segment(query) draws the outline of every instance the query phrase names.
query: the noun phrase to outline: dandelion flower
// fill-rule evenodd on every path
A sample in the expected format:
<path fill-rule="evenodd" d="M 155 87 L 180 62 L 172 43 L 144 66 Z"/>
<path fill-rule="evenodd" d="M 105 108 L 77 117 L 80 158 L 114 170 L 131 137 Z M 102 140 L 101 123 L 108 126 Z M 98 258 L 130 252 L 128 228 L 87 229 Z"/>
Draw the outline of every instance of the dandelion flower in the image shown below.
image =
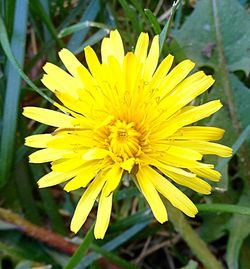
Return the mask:
<path fill-rule="evenodd" d="M 223 157 L 231 156 L 231 148 L 210 141 L 217 141 L 224 135 L 224 130 L 214 127 L 200 126 L 191 124 L 208 117 L 220 109 L 222 105 L 218 99 L 202 105 L 190 105 L 190 102 L 203 93 L 214 83 L 214 79 L 200 71 L 188 76 L 195 64 L 189 60 L 184 60 L 172 69 L 173 55 L 168 55 L 158 66 L 159 52 L 159 36 L 155 36 L 149 49 L 149 38 L 147 33 L 140 33 L 134 52 L 125 53 L 122 40 L 117 30 L 110 32 L 110 37 L 103 39 L 101 46 L 101 63 L 91 47 L 86 47 L 84 51 L 88 68 L 82 65 L 70 51 L 63 49 L 59 52 L 59 56 L 68 71 L 68 73 L 50 62 L 43 67 L 46 73 L 42 79 L 42 83 L 55 94 L 61 104 L 55 102 L 55 106 L 62 112 L 36 107 L 25 107 L 23 114 L 31 119 L 56 128 L 52 133 L 33 135 L 26 138 L 26 146 L 40 149 L 29 156 L 31 163 L 51 162 L 51 172 L 41 178 L 38 182 L 39 188 L 47 187 L 66 182 L 64 189 L 68 192 L 81 188 L 85 190 L 75 210 L 70 229 L 76 234 L 84 223 L 97 199 L 98 199 L 98 209 L 94 233 L 96 238 L 104 238 L 110 219 L 113 194 L 120 184 L 125 173 L 130 174 L 151 208 L 154 216 L 161 223 L 167 221 L 168 217 L 166 208 L 159 194 L 167 198 L 172 205 L 191 217 L 196 215 L 197 209 L 191 200 L 175 186 L 182 185 L 202 194 L 209 194 L 212 188 L 204 179 L 219 181 L 220 173 L 214 170 L 214 165 L 201 162 L 204 154 L 213 154 Z"/>

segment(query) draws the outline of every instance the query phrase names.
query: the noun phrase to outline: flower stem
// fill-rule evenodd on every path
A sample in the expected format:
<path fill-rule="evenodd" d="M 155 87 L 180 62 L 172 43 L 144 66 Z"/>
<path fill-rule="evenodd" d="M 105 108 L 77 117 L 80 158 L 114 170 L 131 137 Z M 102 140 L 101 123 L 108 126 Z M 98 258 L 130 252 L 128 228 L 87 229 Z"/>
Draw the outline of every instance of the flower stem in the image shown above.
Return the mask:
<path fill-rule="evenodd" d="M 211 252 L 206 244 L 193 229 L 184 216 L 180 211 L 175 208 L 168 202 L 167 203 L 165 198 L 164 201 L 167 205 L 167 207 L 169 214 L 170 221 L 171 221 L 176 231 L 180 234 L 192 251 L 202 263 L 206 269 L 223 269 L 222 265 L 221 264 L 215 257 Z"/>

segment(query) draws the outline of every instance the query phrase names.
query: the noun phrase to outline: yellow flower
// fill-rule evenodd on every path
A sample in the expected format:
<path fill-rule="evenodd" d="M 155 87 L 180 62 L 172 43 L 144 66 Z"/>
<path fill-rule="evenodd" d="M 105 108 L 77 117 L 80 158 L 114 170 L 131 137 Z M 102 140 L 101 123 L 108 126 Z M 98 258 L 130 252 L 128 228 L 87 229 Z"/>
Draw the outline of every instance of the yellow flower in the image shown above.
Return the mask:
<path fill-rule="evenodd" d="M 149 34 L 141 33 L 134 52 L 128 52 L 125 56 L 122 40 L 117 30 L 110 32 L 110 37 L 103 39 L 101 47 L 101 64 L 91 47 L 85 47 L 85 55 L 88 69 L 84 67 L 70 51 L 63 49 L 58 54 L 69 73 L 51 63 L 47 63 L 44 67 L 46 73 L 42 79 L 43 84 L 56 95 L 63 105 L 55 104 L 62 112 L 36 107 L 25 107 L 23 114 L 29 118 L 57 128 L 53 133 L 33 135 L 26 138 L 26 145 L 35 148 L 43 148 L 30 155 L 30 162 L 35 163 L 51 162 L 52 171 L 38 181 L 39 187 L 47 187 L 66 182 L 64 189 L 70 191 L 86 188 L 76 208 L 71 224 L 71 230 L 76 233 L 84 223 L 98 197 L 99 203 L 94 233 L 96 238 L 104 238 L 110 219 L 113 193 L 121 183 L 124 173 L 131 173 L 134 180 L 150 206 L 155 217 L 161 223 L 168 221 L 167 211 L 158 193 L 166 197 L 173 205 L 192 218 L 196 215 L 197 209 L 190 199 L 177 188 L 171 181 L 190 188 L 202 194 L 210 194 L 211 187 L 203 178 L 215 181 L 220 180 L 220 173 L 214 170 L 214 166 L 200 162 L 204 154 L 213 154 L 224 157 L 231 156 L 231 148 L 209 141 L 218 140 L 223 136 L 224 131 L 220 128 L 200 126 L 190 126 L 190 124 L 210 116 L 222 107 L 219 99 L 199 106 L 189 105 L 195 98 L 206 91 L 214 82 L 213 78 L 200 71 L 188 76 L 195 64 L 189 60 L 184 60 L 170 71 L 173 61 L 173 55 L 168 55 L 158 66 L 159 52 L 159 37 L 155 35 L 148 53 Z"/>

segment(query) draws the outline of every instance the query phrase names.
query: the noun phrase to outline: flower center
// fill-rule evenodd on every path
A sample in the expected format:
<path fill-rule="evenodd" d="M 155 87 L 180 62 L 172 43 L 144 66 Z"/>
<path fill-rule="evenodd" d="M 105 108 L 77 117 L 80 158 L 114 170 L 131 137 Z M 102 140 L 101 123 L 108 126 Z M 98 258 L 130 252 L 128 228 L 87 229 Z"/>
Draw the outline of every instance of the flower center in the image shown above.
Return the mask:
<path fill-rule="evenodd" d="M 117 120 L 113 125 L 109 127 L 110 133 L 109 138 L 109 142 L 110 148 L 114 154 L 115 153 L 118 156 L 122 157 L 123 159 L 127 159 L 136 156 L 141 147 L 140 146 L 140 134 L 135 128 L 135 123 L 131 122 L 127 124 L 125 121 Z"/>

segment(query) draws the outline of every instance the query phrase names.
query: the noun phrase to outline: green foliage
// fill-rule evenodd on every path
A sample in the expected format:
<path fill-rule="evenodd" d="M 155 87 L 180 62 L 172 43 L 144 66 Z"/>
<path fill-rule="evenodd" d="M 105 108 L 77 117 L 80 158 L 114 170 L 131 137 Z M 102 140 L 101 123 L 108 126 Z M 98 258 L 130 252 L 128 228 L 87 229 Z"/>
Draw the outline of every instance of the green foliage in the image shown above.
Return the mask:
<path fill-rule="evenodd" d="M 114 0 L 110 1 L 94 0 L 36 0 L 3 0 L 0 4 L 0 201 L 0 269 L 21 269 L 51 266 L 56 269 L 67 268 L 111 268 L 114 264 L 119 268 L 176 268 L 197 269 L 202 267 L 201 262 L 206 269 L 222 268 L 222 264 L 227 264 L 228 269 L 250 268 L 249 217 L 250 194 L 249 189 L 250 115 L 249 66 L 250 23 L 248 11 L 249 5 L 248 1 L 229 0 L 216 0 L 184 1 L 177 1 L 172 7 L 173 1 Z M 215 166 L 223 175 L 221 182 L 215 184 L 212 195 L 205 197 L 188 192 L 200 210 L 199 217 L 193 221 L 186 218 L 169 206 L 169 222 L 163 225 L 157 224 L 135 185 L 131 185 L 116 192 L 114 198 L 112 221 L 105 239 L 101 241 L 93 239 L 92 226 L 94 218 L 90 217 L 79 237 L 73 236 L 69 231 L 70 220 L 81 191 L 65 194 L 60 187 L 39 190 L 35 182 L 49 170 L 46 165 L 30 165 L 27 157 L 32 151 L 23 145 L 25 136 L 32 134 L 46 132 L 47 127 L 25 120 L 21 114 L 23 106 L 30 105 L 49 107 L 54 103 L 52 95 L 39 82 L 43 73 L 42 67 L 47 60 L 61 66 L 57 53 L 63 47 L 67 47 L 84 62 L 81 51 L 88 45 L 94 46 L 99 55 L 100 49 L 99 41 L 108 34 L 109 29 L 119 29 L 127 49 L 132 49 L 140 32 L 148 32 L 152 38 L 154 34 L 159 34 L 161 49 L 163 58 L 170 52 L 175 56 L 175 64 L 185 58 L 191 59 L 197 64 L 197 68 L 214 75 L 216 82 L 208 94 L 201 97 L 199 102 L 212 99 L 221 99 L 224 106 L 222 110 L 204 124 L 222 127 L 227 131 L 223 143 L 233 147 L 233 157 L 213 159 Z M 73 256 L 71 250 L 62 251 L 51 247 L 29 230 L 25 230 L 22 223 L 23 219 L 36 225 L 35 227 L 53 231 L 57 235 L 63 235 L 77 250 Z M 125 175 L 124 182 L 130 183 L 129 176 Z M 19 213 L 20 218 L 13 217 L 13 212 Z M 213 254 L 209 250 L 212 246 Z"/>

